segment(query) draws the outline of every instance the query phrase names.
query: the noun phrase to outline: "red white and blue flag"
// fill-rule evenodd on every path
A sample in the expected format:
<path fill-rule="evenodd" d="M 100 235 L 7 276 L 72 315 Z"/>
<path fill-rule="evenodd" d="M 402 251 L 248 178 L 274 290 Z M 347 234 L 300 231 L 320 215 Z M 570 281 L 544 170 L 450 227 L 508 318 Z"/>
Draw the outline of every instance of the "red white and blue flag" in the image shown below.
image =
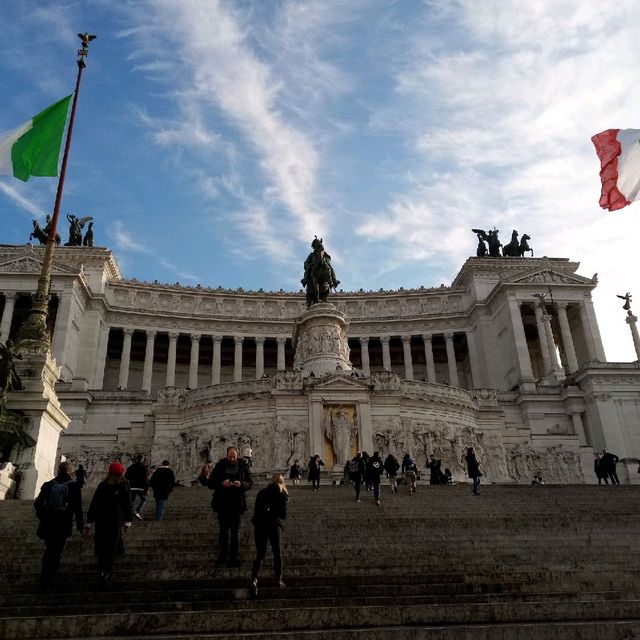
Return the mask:
<path fill-rule="evenodd" d="M 599 203 L 602 208 L 612 211 L 620 209 L 634 201 L 640 200 L 640 130 L 632 129 L 609 129 L 593 136 L 591 139 L 601 162 L 601 173 L 602 191 Z"/>

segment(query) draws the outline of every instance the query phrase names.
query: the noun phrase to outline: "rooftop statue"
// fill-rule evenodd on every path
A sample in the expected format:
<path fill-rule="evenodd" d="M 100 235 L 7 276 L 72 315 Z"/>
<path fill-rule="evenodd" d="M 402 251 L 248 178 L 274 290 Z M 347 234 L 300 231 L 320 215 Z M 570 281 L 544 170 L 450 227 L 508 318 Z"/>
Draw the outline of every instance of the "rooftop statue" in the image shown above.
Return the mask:
<path fill-rule="evenodd" d="M 531 238 L 528 234 L 523 234 L 519 242 L 517 230 L 513 230 L 511 240 L 508 244 L 503 246 L 501 244 L 498 237 L 499 230 L 494 228 L 487 233 L 481 229 L 471 229 L 477 236 L 479 241 L 476 254 L 478 258 L 487 256 L 487 249 L 485 242 L 488 244 L 488 253 L 490 257 L 501 257 L 500 248 L 502 246 L 502 257 L 523 257 L 526 252 L 531 252 L 531 257 L 533 257 L 533 250 L 529 247 L 528 242 Z"/>
<path fill-rule="evenodd" d="M 66 217 L 70 224 L 69 235 L 69 240 L 64 246 L 82 246 L 82 229 L 86 223 L 93 220 L 92 216 L 88 216 L 81 218 L 79 218 L 73 214 L 67 214 Z"/>
<path fill-rule="evenodd" d="M 622 308 L 627 311 L 630 311 L 631 307 L 630 307 L 632 296 L 628 291 L 625 295 L 617 295 L 618 298 L 625 300 L 625 303 Z"/>
<path fill-rule="evenodd" d="M 321 302 L 326 302 L 331 288 L 336 289 L 340 283 L 336 278 L 335 273 L 331 265 L 331 258 L 329 254 L 325 252 L 323 245 L 323 239 L 318 239 L 316 235 L 311 244 L 313 250 L 306 259 L 304 265 L 304 275 L 301 281 L 302 285 L 306 287 L 306 292 L 307 308 L 316 303 Z"/>
<path fill-rule="evenodd" d="M 34 219 L 33 222 L 33 230 L 29 237 L 29 242 L 34 238 L 38 240 L 42 246 L 43 245 L 46 244 L 50 231 L 51 225 L 51 216 L 47 214 L 46 217 L 46 223 L 44 227 L 40 227 L 38 220 Z M 55 235 L 55 242 L 58 246 L 61 242 L 60 236 L 57 232 Z"/>

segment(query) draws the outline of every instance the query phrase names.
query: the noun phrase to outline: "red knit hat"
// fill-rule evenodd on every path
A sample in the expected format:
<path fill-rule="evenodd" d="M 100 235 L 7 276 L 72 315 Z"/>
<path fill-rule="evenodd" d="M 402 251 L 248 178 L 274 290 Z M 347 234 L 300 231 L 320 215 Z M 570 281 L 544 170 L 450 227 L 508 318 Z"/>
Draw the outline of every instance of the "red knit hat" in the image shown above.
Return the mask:
<path fill-rule="evenodd" d="M 125 471 L 124 466 L 118 462 L 114 462 L 110 464 L 108 471 L 109 475 L 120 476 L 124 475 Z"/>

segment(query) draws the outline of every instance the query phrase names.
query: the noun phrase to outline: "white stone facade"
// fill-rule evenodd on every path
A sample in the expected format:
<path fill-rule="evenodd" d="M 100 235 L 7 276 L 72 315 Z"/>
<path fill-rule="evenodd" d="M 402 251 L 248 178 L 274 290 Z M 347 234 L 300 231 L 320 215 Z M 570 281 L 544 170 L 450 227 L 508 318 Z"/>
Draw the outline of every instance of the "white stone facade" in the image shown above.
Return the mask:
<path fill-rule="evenodd" d="M 637 482 L 637 458 L 640 453 L 640 374 L 637 363 L 607 363 L 590 294 L 598 282 L 576 274 L 578 263 L 556 258 L 469 258 L 450 286 L 427 289 L 334 294 L 329 301 L 338 324 L 317 327 L 300 346 L 297 328 L 306 311 L 304 293 L 225 290 L 124 280 L 112 252 L 104 248 L 58 247 L 55 254 L 51 294 L 52 352 L 61 373 L 55 392 L 70 424 L 59 440 L 59 455 L 85 466 L 97 482 L 109 462 L 117 458 L 126 463 L 139 450 L 155 465 L 167 456 L 184 483 L 194 479 L 205 457 L 220 457 L 229 443 L 252 447 L 255 471 L 283 470 L 296 458 L 304 465 L 310 454 L 319 453 L 336 472 L 347 452 L 357 449 L 412 453 L 421 468 L 431 452 L 460 479 L 464 477 L 461 455 L 468 445 L 476 448 L 486 480 L 528 482 L 536 471 L 548 481 L 593 483 L 593 450 L 606 447 L 623 459 L 618 471 L 622 482 Z M 0 245 L 0 342 L 14 336 L 26 312 L 40 269 L 43 247 Z M 309 363 L 323 354 L 325 345 L 338 359 L 315 373 Z M 15 462 L 15 452 L 4 450 L 3 460 Z M 12 398 L 12 409 L 19 405 L 19 392 Z"/>

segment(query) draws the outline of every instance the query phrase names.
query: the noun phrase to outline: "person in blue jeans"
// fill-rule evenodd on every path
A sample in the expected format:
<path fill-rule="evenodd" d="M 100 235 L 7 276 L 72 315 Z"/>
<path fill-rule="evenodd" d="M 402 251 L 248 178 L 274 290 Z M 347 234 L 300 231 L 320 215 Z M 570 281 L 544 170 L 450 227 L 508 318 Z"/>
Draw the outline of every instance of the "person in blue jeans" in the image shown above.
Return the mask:
<path fill-rule="evenodd" d="M 468 477 L 473 480 L 472 495 L 480 495 L 478 491 L 481 475 L 479 468 L 479 463 L 475 455 L 473 447 L 469 447 L 466 455 L 464 459 L 467 465 Z"/>
<path fill-rule="evenodd" d="M 163 460 L 162 465 L 153 472 L 149 480 L 149 485 L 153 491 L 156 504 L 155 520 L 160 521 L 163 519 L 168 498 L 176 485 L 175 475 L 171 468 L 168 460 Z"/>

